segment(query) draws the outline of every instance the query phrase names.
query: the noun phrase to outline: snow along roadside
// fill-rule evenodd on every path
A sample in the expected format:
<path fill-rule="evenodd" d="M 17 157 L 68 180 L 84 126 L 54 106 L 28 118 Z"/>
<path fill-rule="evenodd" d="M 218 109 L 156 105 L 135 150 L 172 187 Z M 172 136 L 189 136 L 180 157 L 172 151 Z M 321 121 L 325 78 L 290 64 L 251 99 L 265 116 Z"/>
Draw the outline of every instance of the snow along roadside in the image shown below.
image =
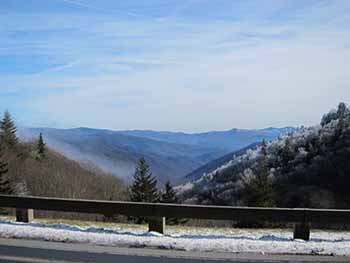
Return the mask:
<path fill-rule="evenodd" d="M 111 246 L 142 247 L 171 249 L 191 251 L 204 251 L 242 253 L 293 254 L 342 255 L 350 255 L 350 232 L 337 232 L 315 231 L 312 233 L 311 240 L 307 242 L 300 240 L 292 240 L 292 233 L 282 230 L 244 230 L 229 232 L 218 231 L 214 229 L 207 229 L 201 231 L 197 229 L 180 229 L 173 233 L 166 235 L 135 230 L 129 231 L 124 231 L 120 229 L 89 227 L 88 228 L 61 224 L 49 224 L 35 223 L 27 224 L 4 220 L 0 220 L 0 238 L 14 238 L 31 239 L 61 242 L 86 243 L 97 245 Z"/>

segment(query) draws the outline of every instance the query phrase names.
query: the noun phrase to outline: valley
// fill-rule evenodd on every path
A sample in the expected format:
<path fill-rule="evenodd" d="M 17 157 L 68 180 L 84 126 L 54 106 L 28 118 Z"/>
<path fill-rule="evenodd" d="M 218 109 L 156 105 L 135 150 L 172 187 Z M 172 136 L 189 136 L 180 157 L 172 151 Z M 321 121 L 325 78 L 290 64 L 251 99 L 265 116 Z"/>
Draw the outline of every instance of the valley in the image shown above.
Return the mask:
<path fill-rule="evenodd" d="M 232 156 L 231 152 L 236 151 L 253 143 L 259 142 L 264 139 L 271 140 L 294 130 L 293 128 L 272 128 L 256 130 L 231 129 L 233 130 L 190 134 L 174 132 L 140 131 L 117 131 L 83 128 L 69 129 L 31 128 L 21 128 L 18 133 L 20 138 L 27 141 L 34 139 L 42 132 L 48 145 L 68 157 L 77 161 L 91 163 L 110 173 L 130 182 L 135 169 L 135 165 L 138 159 L 144 156 L 152 168 L 152 171 L 162 185 L 169 180 L 175 184 L 187 181 L 186 175 L 211 162 L 220 158 L 227 160 L 227 156 Z"/>

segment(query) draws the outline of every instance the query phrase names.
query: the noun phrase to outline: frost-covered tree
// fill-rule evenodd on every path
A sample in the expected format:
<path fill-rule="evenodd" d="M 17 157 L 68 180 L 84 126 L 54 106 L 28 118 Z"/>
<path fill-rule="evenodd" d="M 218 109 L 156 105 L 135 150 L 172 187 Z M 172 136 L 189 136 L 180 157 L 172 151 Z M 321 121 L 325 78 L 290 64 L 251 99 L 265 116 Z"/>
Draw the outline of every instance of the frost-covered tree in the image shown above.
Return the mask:
<path fill-rule="evenodd" d="M 292 147 L 291 141 L 288 137 L 287 139 L 286 137 L 284 146 L 281 147 L 279 151 L 279 158 L 283 165 L 287 165 L 289 161 L 293 160 L 294 156 L 295 153 L 293 148 Z"/>
<path fill-rule="evenodd" d="M 349 111 L 349 110 L 344 102 L 340 102 L 342 103 L 339 103 L 337 111 L 337 118 L 339 119 L 343 119 L 347 117 L 348 117 Z"/>
<path fill-rule="evenodd" d="M 324 126 L 331 122 L 331 121 L 339 119 L 350 118 L 350 111 L 349 109 L 344 102 L 340 102 L 342 103 L 339 103 L 337 110 L 333 110 L 323 116 L 321 121 L 321 125 Z"/>
<path fill-rule="evenodd" d="M 245 180 L 243 180 L 244 185 L 243 194 L 245 202 L 248 206 L 266 207 L 270 207 L 275 206 L 275 195 L 271 178 L 270 177 L 270 170 L 268 166 L 267 146 L 267 142 L 264 140 L 261 145 L 261 156 L 256 165 L 252 170 L 252 175 Z"/>
<path fill-rule="evenodd" d="M 266 140 L 264 139 L 262 142 L 260 147 L 262 148 L 260 149 L 262 157 L 266 158 L 268 153 L 267 154 L 267 149 L 268 145 Z"/>

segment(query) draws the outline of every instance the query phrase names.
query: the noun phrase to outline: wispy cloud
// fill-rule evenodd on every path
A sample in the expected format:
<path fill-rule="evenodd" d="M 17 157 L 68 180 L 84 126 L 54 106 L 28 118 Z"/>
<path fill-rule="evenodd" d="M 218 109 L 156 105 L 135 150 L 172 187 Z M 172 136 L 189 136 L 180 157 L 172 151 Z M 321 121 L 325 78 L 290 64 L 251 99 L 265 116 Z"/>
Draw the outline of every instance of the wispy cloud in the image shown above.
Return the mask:
<path fill-rule="evenodd" d="M 129 16 L 133 17 L 137 17 L 139 16 L 135 13 L 130 12 L 121 10 L 113 9 L 113 10 L 105 8 L 102 8 L 96 5 L 92 5 L 87 2 L 74 0 L 55 0 L 58 1 L 64 2 L 66 3 L 81 7 L 90 9 L 94 11 L 107 13 L 108 14 L 120 14 Z"/>
<path fill-rule="evenodd" d="M 2 107 L 13 108 L 21 122 L 26 125 L 50 125 L 52 119 L 57 126 L 89 126 L 119 129 L 144 128 L 180 130 L 197 130 L 220 129 L 235 127 L 257 127 L 308 124 L 316 122 L 322 113 L 341 100 L 350 101 L 350 77 L 347 70 L 350 59 L 350 3 L 346 1 L 211 1 L 201 0 L 183 1 L 120 1 L 55 0 L 70 7 L 58 13 L 48 7 L 38 13 L 27 13 L 14 9 L 0 17 L 0 57 L 8 57 L 0 82 L 0 95 L 11 92 L 19 95 L 2 103 Z M 18 63 L 22 63 L 24 68 L 29 70 L 18 71 Z M 71 6 L 82 7 L 72 11 Z M 33 58 L 40 62 L 33 64 Z"/>

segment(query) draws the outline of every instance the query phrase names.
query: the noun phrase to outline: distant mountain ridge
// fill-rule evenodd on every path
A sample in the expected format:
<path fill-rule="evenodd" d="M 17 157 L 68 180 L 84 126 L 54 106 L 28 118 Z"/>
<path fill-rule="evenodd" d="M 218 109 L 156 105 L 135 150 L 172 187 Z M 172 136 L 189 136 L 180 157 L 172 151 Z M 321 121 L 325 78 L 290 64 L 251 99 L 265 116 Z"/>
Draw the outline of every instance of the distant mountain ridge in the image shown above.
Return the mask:
<path fill-rule="evenodd" d="M 48 145 L 74 160 L 91 162 L 105 170 L 123 178 L 127 180 L 131 180 L 137 160 L 143 155 L 151 166 L 154 175 L 158 177 L 160 183 L 165 183 L 166 180 L 170 180 L 174 183 L 182 182 L 186 180 L 185 175 L 212 161 L 232 152 L 258 141 L 265 139 L 269 140 L 291 131 L 294 128 L 273 128 L 258 130 L 244 130 L 236 129 L 225 131 L 218 131 L 202 133 L 189 134 L 176 132 L 138 131 L 117 131 L 86 128 L 64 129 L 42 128 L 25 128 L 19 129 L 19 136 L 23 139 L 32 139 L 37 137 L 42 132 Z"/>
<path fill-rule="evenodd" d="M 211 148 L 215 148 L 222 149 L 228 153 L 245 147 L 252 143 L 262 141 L 263 139 L 272 140 L 279 136 L 279 135 L 289 133 L 295 131 L 294 127 L 275 128 L 271 127 L 270 128 L 260 129 L 236 129 L 238 128 L 222 131 L 214 131 L 198 133 L 171 132 L 165 131 L 137 130 L 118 131 L 118 133 L 157 140 L 190 145 L 204 146 Z"/>

